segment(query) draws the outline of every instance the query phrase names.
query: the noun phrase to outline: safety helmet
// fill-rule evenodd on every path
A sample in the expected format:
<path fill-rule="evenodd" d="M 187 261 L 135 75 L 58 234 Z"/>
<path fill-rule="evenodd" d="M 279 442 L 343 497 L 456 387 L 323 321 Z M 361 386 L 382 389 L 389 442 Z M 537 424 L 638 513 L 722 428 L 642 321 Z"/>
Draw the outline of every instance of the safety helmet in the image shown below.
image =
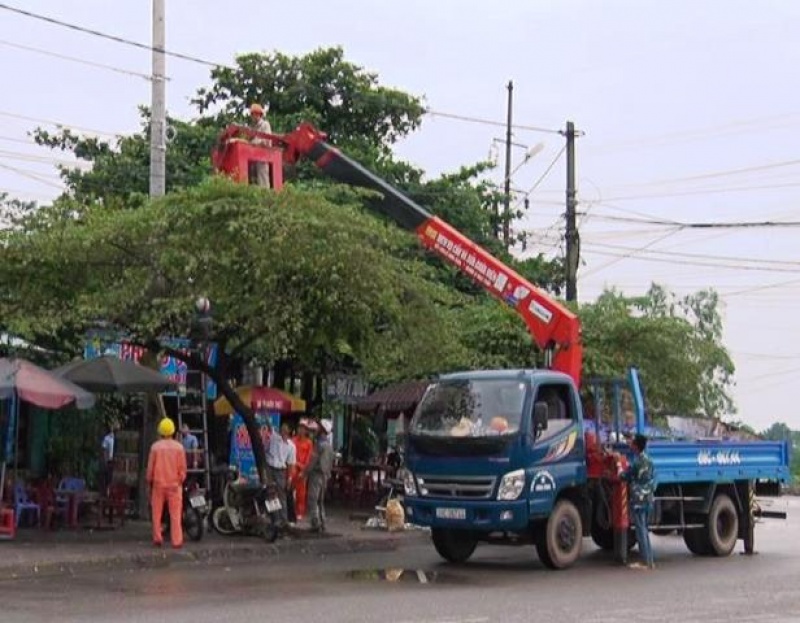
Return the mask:
<path fill-rule="evenodd" d="M 162 437 L 172 437 L 175 432 L 175 425 L 173 421 L 169 418 L 163 418 L 159 423 L 157 428 L 158 434 Z"/>
<path fill-rule="evenodd" d="M 257 103 L 253 103 L 252 105 L 251 103 L 250 110 L 251 114 L 255 114 L 262 115 L 264 114 L 264 109 L 261 105 Z"/>

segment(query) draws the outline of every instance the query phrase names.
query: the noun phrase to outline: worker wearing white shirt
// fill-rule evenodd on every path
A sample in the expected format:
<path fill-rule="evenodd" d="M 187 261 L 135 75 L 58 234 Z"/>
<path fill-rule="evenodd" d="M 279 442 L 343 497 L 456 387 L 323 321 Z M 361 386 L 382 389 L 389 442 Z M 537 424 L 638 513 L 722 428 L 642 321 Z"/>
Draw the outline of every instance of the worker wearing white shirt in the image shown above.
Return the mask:
<path fill-rule="evenodd" d="M 250 127 L 259 132 L 268 134 L 272 134 L 271 125 L 264 115 L 269 110 L 269 106 L 264 107 L 257 103 L 253 103 L 250 108 L 251 120 Z M 255 170 L 255 175 L 256 183 L 260 186 L 268 188 L 271 186 L 269 171 L 266 163 L 262 162 L 254 162 L 252 164 Z M 272 141 L 264 137 L 254 137 L 252 140 L 253 145 L 270 146 Z"/>
<path fill-rule="evenodd" d="M 102 455 L 98 481 L 98 488 L 101 495 L 107 495 L 110 486 L 113 480 L 113 470 L 115 451 L 115 436 L 116 432 L 119 428 L 118 424 L 114 423 L 109 427 L 109 431 L 104 437 L 101 444 Z"/>
<path fill-rule="evenodd" d="M 282 424 L 279 435 L 274 434 L 270 436 L 269 444 L 266 450 L 267 474 L 267 482 L 276 487 L 278 497 L 281 503 L 281 509 L 279 516 L 281 529 L 288 525 L 287 502 L 287 492 L 288 474 L 290 470 L 294 469 L 296 462 L 296 448 L 290 437 L 290 429 L 288 424 Z"/>

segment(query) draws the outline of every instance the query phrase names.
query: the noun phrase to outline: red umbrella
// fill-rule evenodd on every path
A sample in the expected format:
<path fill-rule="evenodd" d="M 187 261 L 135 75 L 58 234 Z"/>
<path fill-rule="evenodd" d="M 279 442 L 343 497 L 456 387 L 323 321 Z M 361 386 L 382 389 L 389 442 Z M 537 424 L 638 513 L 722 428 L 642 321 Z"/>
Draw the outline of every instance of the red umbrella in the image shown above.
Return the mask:
<path fill-rule="evenodd" d="M 96 400 L 92 394 L 65 379 L 60 378 L 54 374 L 28 361 L 21 359 L 11 359 L 1 358 L 0 363 L 0 396 L 11 397 L 15 394 L 18 399 L 46 409 L 58 409 L 73 403 L 80 409 L 91 408 Z"/>

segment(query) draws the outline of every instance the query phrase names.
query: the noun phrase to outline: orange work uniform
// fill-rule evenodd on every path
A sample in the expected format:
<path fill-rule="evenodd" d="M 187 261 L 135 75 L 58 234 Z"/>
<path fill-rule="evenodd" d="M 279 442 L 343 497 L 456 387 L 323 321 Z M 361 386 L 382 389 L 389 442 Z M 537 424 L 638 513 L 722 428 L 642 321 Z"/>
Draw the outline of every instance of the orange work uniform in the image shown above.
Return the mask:
<path fill-rule="evenodd" d="M 186 454 L 182 444 L 172 439 L 161 439 L 153 444 L 149 453 L 146 479 L 151 488 L 152 522 L 153 543 L 160 545 L 163 539 L 162 532 L 162 518 L 165 500 L 167 502 L 170 515 L 170 538 L 173 547 L 181 547 L 183 543 L 182 520 L 182 486 L 187 474 Z"/>
<path fill-rule="evenodd" d="M 307 479 L 303 474 L 309 463 L 313 452 L 314 444 L 312 440 L 308 437 L 297 436 L 293 439 L 296 449 L 296 468 L 294 474 L 295 508 L 295 512 L 298 522 L 305 516 L 307 508 Z"/>

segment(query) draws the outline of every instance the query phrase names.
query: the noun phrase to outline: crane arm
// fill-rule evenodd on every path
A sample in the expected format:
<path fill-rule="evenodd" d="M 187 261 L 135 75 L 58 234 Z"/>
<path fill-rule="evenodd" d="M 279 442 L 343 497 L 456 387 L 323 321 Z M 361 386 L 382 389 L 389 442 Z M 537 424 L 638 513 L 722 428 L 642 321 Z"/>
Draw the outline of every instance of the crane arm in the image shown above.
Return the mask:
<path fill-rule="evenodd" d="M 318 168 L 337 181 L 374 190 L 382 195 L 383 200 L 372 205 L 375 210 L 392 219 L 404 228 L 415 232 L 422 245 L 469 277 L 491 294 L 514 308 L 524 321 L 537 346 L 546 353 L 548 367 L 567 373 L 580 388 L 583 354 L 580 321 L 574 313 L 543 290 L 534 285 L 443 220 L 433 215 L 395 188 L 325 141 L 326 135 L 305 122 L 292 132 L 285 135 L 262 135 L 283 147 L 285 162 L 294 163 L 303 158 L 313 161 Z"/>

